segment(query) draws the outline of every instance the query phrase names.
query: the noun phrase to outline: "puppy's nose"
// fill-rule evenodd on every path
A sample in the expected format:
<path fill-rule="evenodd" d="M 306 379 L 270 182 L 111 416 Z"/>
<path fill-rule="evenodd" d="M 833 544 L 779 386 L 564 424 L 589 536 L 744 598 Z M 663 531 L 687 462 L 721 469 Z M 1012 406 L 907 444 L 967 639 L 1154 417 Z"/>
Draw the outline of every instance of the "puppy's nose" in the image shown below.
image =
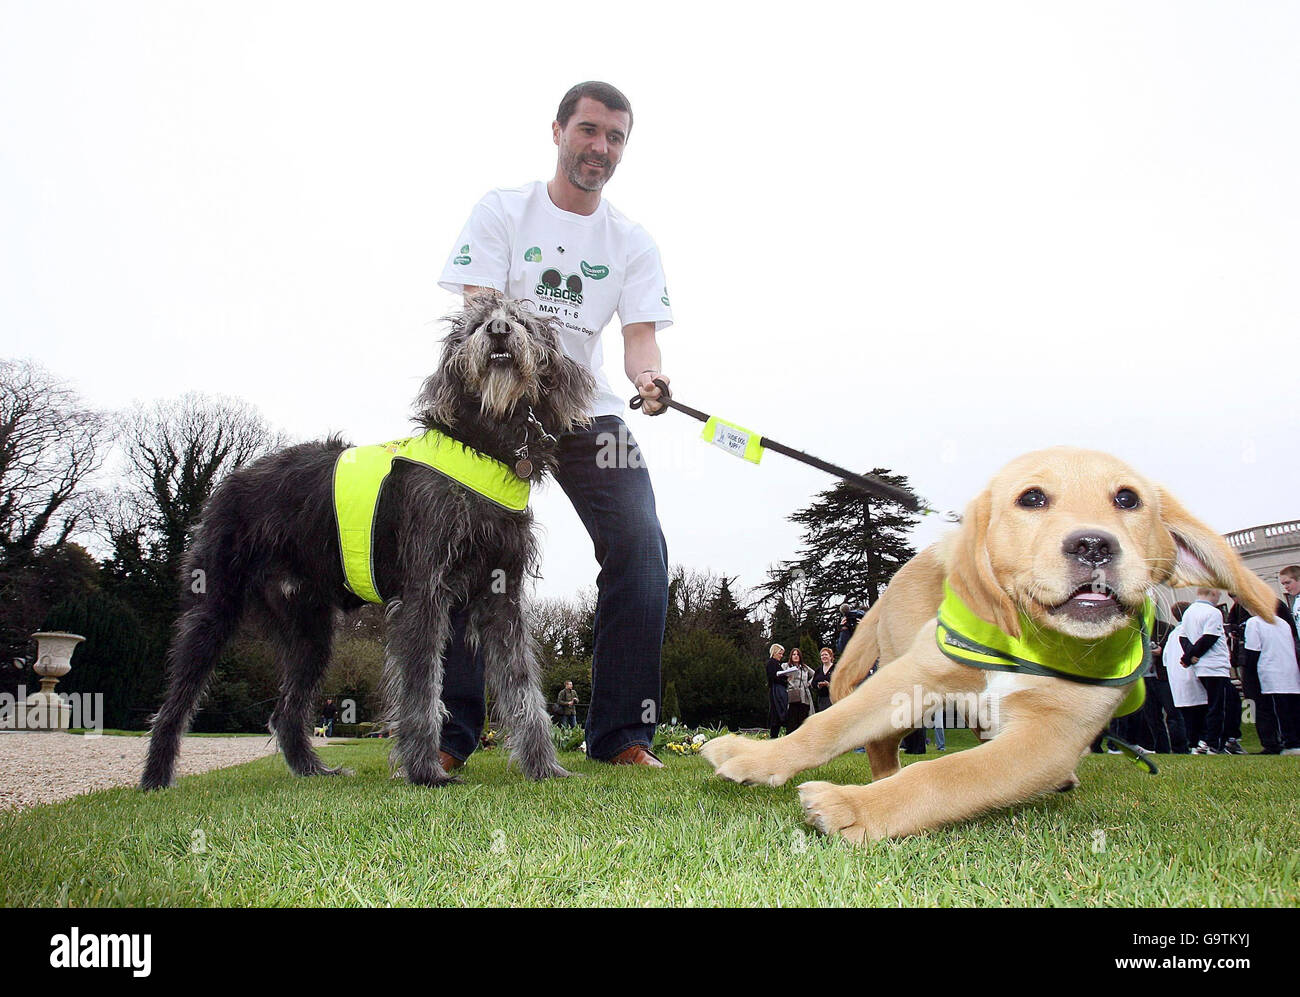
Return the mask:
<path fill-rule="evenodd" d="M 510 323 L 503 319 L 493 319 L 489 325 L 488 330 L 492 335 L 499 336 L 508 336 L 512 332 Z"/>
<path fill-rule="evenodd" d="M 1098 530 L 1081 530 L 1073 533 L 1064 540 L 1062 550 L 1065 555 L 1096 567 L 1108 563 L 1119 555 L 1119 543 L 1111 534 Z"/>

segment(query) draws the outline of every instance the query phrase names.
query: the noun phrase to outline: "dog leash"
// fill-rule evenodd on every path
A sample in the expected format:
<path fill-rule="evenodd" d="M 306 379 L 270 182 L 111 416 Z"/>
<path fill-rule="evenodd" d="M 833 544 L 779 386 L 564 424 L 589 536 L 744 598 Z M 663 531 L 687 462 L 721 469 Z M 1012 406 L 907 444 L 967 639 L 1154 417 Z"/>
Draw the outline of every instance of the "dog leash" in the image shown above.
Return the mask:
<path fill-rule="evenodd" d="M 1103 737 L 1103 744 L 1108 743 L 1121 753 L 1127 756 L 1151 775 L 1158 775 L 1158 769 L 1155 763 L 1145 754 L 1141 752 L 1132 744 L 1107 732 Z"/>
<path fill-rule="evenodd" d="M 673 399 L 667 383 L 658 377 L 652 381 L 662 392 L 660 400 L 665 407 L 650 415 L 660 415 L 668 408 L 673 408 L 705 424 L 704 439 L 735 455 L 757 464 L 764 450 L 771 450 L 840 478 L 849 485 L 880 499 L 898 503 L 910 511 L 926 515 L 939 513 L 909 490 L 889 483 L 871 475 L 861 475 L 829 462 L 684 404 Z M 643 400 L 639 394 L 628 401 L 634 411 L 642 408 Z M 949 512 L 948 521 L 956 522 L 961 518 Z"/>

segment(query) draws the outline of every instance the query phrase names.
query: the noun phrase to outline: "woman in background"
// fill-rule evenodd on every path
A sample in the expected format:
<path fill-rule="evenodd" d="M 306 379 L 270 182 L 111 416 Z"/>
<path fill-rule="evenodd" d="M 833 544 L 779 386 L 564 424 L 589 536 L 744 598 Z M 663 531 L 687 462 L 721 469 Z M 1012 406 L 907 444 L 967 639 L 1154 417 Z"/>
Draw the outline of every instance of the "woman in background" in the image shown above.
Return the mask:
<path fill-rule="evenodd" d="M 790 667 L 796 670 L 789 676 L 788 694 L 789 698 L 789 706 L 787 724 L 787 733 L 792 733 L 806 720 L 814 708 L 812 691 L 813 669 L 803 662 L 800 648 L 792 648 L 790 652 Z"/>

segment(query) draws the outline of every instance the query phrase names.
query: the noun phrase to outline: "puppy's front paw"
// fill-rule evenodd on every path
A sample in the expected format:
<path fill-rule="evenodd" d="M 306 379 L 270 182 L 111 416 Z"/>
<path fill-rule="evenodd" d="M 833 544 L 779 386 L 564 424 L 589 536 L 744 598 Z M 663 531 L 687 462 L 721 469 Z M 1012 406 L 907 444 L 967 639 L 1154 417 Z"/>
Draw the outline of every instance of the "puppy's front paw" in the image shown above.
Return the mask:
<path fill-rule="evenodd" d="M 780 765 L 780 753 L 773 742 L 759 741 L 736 735 L 726 735 L 709 741 L 701 750 L 701 755 L 714 766 L 717 775 L 730 781 L 751 785 L 780 786 L 788 780 L 791 774 Z"/>
<path fill-rule="evenodd" d="M 798 790 L 806 821 L 824 834 L 841 836 L 851 843 L 859 845 L 885 837 L 883 831 L 871 828 L 863 796 L 865 787 L 843 787 L 829 782 L 816 781 L 800 784 Z"/>

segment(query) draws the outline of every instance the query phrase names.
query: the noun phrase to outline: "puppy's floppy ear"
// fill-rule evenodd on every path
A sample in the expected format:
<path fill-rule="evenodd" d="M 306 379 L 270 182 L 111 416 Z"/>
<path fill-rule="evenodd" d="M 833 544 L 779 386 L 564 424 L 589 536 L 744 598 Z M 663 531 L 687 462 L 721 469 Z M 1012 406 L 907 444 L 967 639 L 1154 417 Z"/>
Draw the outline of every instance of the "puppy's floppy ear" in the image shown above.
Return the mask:
<path fill-rule="evenodd" d="M 960 529 L 948 551 L 948 580 L 956 593 L 977 616 L 994 624 L 1011 636 L 1020 636 L 1019 616 L 1016 605 L 1001 587 L 994 573 L 987 547 L 987 537 L 992 507 L 992 492 L 987 489 L 970 503 L 964 513 Z"/>
<path fill-rule="evenodd" d="M 1254 614 L 1270 622 L 1274 619 L 1277 596 L 1263 581 L 1248 568 L 1222 537 L 1192 515 L 1165 489 L 1157 488 L 1161 521 L 1170 534 L 1175 550 L 1170 579 L 1187 585 L 1225 589 Z"/>

